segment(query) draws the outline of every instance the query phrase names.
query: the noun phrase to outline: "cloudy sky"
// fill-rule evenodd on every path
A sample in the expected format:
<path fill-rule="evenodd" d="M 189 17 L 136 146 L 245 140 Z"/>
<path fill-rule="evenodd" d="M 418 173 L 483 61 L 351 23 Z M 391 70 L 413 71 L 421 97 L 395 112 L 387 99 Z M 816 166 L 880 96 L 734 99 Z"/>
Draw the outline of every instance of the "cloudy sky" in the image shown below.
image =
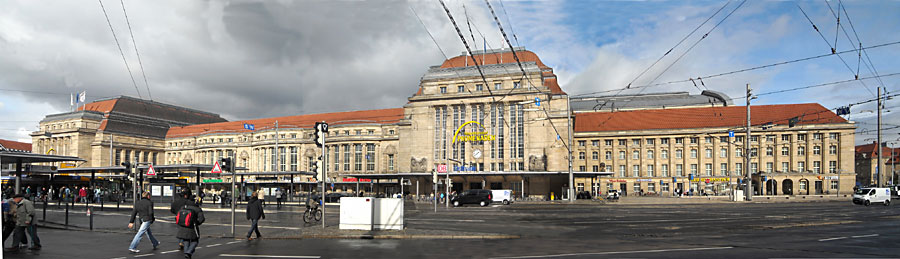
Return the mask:
<path fill-rule="evenodd" d="M 0 138 L 31 142 L 28 135 L 45 115 L 68 111 L 70 93 L 86 91 L 88 101 L 110 96 L 127 95 L 218 113 L 230 120 L 235 120 L 322 112 L 401 107 L 417 88 L 419 79 L 430 65 L 439 65 L 447 56 L 458 56 L 464 48 L 439 1 L 123 1 L 131 29 L 126 21 L 122 0 L 42 2 L 0 0 Z M 900 1 L 740 1 L 501 1 L 490 0 L 513 44 L 536 52 L 558 75 L 564 90 L 575 95 L 623 88 L 633 80 L 635 86 L 697 78 L 751 67 L 832 53 L 829 44 L 841 52 L 859 45 L 870 46 L 900 41 Z M 701 84 L 677 83 L 628 90 L 621 93 L 716 90 L 739 98 L 748 82 L 757 94 L 852 79 L 900 72 L 900 43 L 858 52 L 854 52 L 706 79 Z M 753 104 L 798 103 L 815 102 L 831 108 L 872 99 L 877 86 L 883 85 L 889 93 L 900 93 L 900 75 L 760 96 Z M 479 50 L 486 40 L 489 49 L 506 45 L 484 1 L 446 1 L 451 13 L 467 35 L 471 24 Z M 851 119 L 860 123 L 861 130 L 872 127 L 874 104 L 854 106 Z M 900 113 L 887 112 L 885 142 L 898 139 Z M 687 36 L 691 35 L 642 76 L 637 76 Z M 874 137 L 870 132 L 856 135 L 858 143 Z M 900 110 L 893 99 L 886 104 L 888 110 Z M 820 36 L 801 11 L 801 7 L 821 32 Z M 134 79 L 127 72 L 120 46 Z"/>

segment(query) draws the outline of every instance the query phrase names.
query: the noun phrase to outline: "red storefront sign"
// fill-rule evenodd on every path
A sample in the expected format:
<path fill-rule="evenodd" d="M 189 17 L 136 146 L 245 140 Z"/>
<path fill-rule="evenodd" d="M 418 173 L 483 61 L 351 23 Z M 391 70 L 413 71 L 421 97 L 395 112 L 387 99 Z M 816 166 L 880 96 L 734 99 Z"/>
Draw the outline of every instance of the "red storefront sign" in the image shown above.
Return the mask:
<path fill-rule="evenodd" d="M 341 180 L 344 182 L 365 182 L 367 183 L 373 181 L 370 179 L 360 179 L 348 177 L 345 177 Z"/>

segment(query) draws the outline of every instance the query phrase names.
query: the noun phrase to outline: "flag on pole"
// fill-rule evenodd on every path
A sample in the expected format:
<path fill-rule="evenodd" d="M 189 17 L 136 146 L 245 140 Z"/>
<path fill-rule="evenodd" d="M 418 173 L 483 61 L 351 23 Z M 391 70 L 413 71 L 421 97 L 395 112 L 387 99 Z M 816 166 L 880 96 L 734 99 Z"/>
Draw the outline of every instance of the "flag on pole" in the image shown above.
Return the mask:
<path fill-rule="evenodd" d="M 83 103 L 85 102 L 86 98 L 86 91 L 82 91 L 79 95 L 78 98 L 78 102 Z"/>

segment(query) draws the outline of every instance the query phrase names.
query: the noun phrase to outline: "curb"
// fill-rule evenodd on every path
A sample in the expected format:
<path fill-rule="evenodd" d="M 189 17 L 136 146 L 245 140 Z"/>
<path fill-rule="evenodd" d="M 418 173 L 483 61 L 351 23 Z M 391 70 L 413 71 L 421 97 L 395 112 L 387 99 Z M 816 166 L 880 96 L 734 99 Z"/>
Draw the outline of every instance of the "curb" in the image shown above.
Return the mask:
<path fill-rule="evenodd" d="M 387 234 L 389 235 L 308 235 L 265 238 L 263 239 L 290 240 L 313 239 L 450 239 L 461 240 L 484 239 L 498 240 L 499 239 L 518 239 L 522 237 L 515 235 L 440 235 L 393 235 Z M 244 239 L 235 239 L 239 241 Z"/>

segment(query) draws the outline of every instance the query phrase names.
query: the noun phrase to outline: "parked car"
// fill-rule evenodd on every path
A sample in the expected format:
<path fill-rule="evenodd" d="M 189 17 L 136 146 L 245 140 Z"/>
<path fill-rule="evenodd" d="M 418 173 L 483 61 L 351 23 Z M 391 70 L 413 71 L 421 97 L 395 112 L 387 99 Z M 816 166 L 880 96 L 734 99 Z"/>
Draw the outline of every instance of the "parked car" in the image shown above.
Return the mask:
<path fill-rule="evenodd" d="M 618 190 L 608 190 L 607 199 L 610 200 L 618 200 L 620 195 Z"/>
<path fill-rule="evenodd" d="M 885 206 L 890 205 L 891 194 L 891 190 L 888 188 L 859 188 L 853 195 L 853 204 L 862 204 L 867 206 L 873 203 L 881 203 Z"/>
<path fill-rule="evenodd" d="M 475 189 L 471 189 L 462 192 L 458 195 L 451 198 L 451 202 L 455 208 L 456 207 L 466 204 L 478 204 L 481 206 L 488 206 L 492 201 L 493 196 L 491 190 Z"/>
<path fill-rule="evenodd" d="M 512 199 L 511 196 L 512 191 L 510 190 L 491 190 L 492 198 L 492 202 L 500 202 L 505 205 L 511 204 L 510 203 Z"/>

